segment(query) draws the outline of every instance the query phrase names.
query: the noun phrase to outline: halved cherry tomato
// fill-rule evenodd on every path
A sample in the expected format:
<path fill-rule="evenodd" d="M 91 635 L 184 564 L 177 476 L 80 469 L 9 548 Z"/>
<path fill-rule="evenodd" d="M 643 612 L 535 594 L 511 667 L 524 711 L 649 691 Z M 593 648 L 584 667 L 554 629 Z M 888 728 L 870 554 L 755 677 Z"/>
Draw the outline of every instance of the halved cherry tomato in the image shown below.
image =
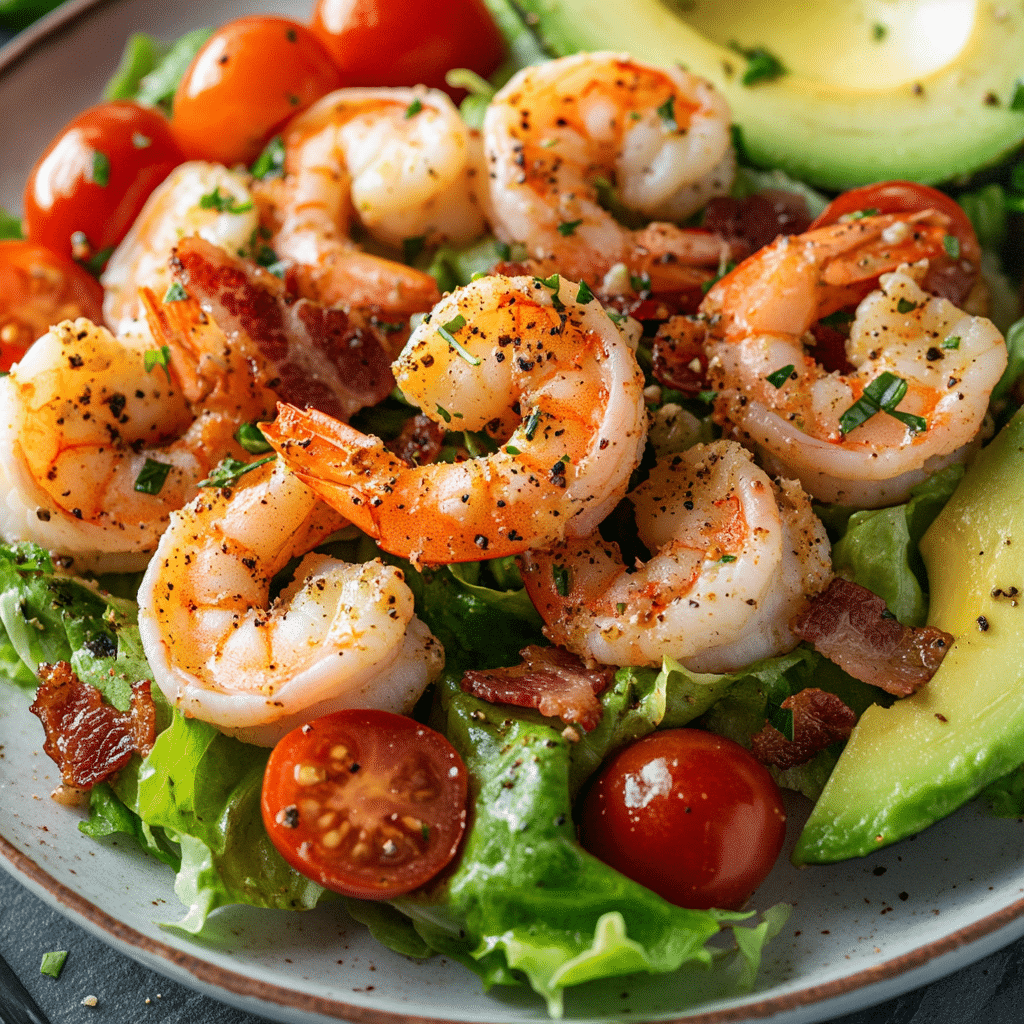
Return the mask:
<path fill-rule="evenodd" d="M 65 319 L 86 317 L 96 323 L 102 323 L 102 288 L 90 274 L 72 261 L 37 243 L 21 240 L 0 240 L 0 370 L 6 371 L 21 358 L 27 348 L 51 326 Z"/>
<path fill-rule="evenodd" d="M 344 710 L 318 719 L 287 734 L 275 747 L 266 766 L 262 795 L 262 814 L 267 831 L 278 850 L 293 867 L 325 887 L 359 899 L 388 899 L 415 889 L 439 873 L 454 857 L 465 829 L 468 776 L 463 761 L 445 737 L 409 718 L 378 710 Z"/>
<path fill-rule="evenodd" d="M 854 189 L 838 196 L 811 225 L 812 229 L 835 223 L 843 216 L 856 212 L 873 211 L 880 213 L 912 213 L 933 208 L 951 219 L 948 234 L 951 240 L 946 250 L 929 259 L 929 271 L 923 286 L 930 292 L 944 297 L 958 305 L 962 304 L 973 288 L 980 268 L 981 248 L 970 219 L 955 200 L 935 188 L 908 181 L 888 181 Z"/>
<path fill-rule="evenodd" d="M 172 136 L 168 121 L 161 112 L 129 101 L 115 101 L 94 106 L 73 119 L 53 141 L 30 173 L 24 193 L 24 219 L 26 236 L 60 254 L 85 261 L 105 262 L 103 255 L 120 242 L 151 193 L 183 158 Z"/>
<path fill-rule="evenodd" d="M 446 0 L 442 3 L 424 3 L 419 0 L 317 0 L 311 26 L 328 49 L 342 73 L 346 86 L 408 86 L 423 84 L 457 94 L 444 83 L 448 69 L 466 67 L 485 77 L 494 72 L 504 55 L 505 43 L 483 0 Z"/>
<path fill-rule="evenodd" d="M 215 32 L 197 54 L 177 88 L 173 101 L 173 130 L 182 150 L 191 159 L 202 159 L 230 165 L 252 162 L 273 134 L 289 118 L 341 84 L 337 67 L 317 37 L 306 27 L 282 16 L 248 16 L 229 22 Z"/>
<path fill-rule="evenodd" d="M 731 740 L 696 729 L 671 729 L 654 733 L 622 749 L 606 764 L 584 797 L 580 822 L 581 844 L 591 853 L 674 904 L 694 909 L 721 908 L 741 907 L 770 872 L 785 838 L 785 811 L 780 792 L 770 774 L 747 750 Z"/>

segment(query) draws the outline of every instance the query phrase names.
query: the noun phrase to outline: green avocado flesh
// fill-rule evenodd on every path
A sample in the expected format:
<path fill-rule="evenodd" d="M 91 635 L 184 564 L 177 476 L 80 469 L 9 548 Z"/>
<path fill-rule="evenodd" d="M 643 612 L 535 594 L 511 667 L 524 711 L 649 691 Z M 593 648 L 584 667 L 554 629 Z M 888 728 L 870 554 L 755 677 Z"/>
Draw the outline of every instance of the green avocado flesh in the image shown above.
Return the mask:
<path fill-rule="evenodd" d="M 921 690 L 886 709 L 873 705 L 863 714 L 810 816 L 793 854 L 794 864 L 825 863 L 860 856 L 920 831 L 976 795 L 986 785 L 1024 762 L 1024 414 L 1022 410 L 978 457 L 920 544 L 931 587 L 930 623 L 954 635 L 955 641 L 935 675 Z"/>
<path fill-rule="evenodd" d="M 1024 110 L 1011 110 L 1017 82 L 1024 74 L 1024 3 L 999 4 L 973 0 L 901 0 L 900 4 L 879 5 L 868 0 L 778 0 L 767 19 L 764 4 L 746 0 L 698 0 L 674 4 L 653 0 L 613 3 L 606 0 L 517 0 L 546 47 L 557 56 L 584 50 L 619 50 L 653 64 L 679 64 L 713 82 L 728 99 L 747 157 L 757 164 L 782 169 L 815 185 L 838 190 L 883 180 L 902 179 L 937 185 L 995 162 L 1024 141 Z M 780 59 L 788 71 L 780 77 L 746 86 L 741 83 L 748 61 L 735 47 L 747 51 L 761 46 Z"/>

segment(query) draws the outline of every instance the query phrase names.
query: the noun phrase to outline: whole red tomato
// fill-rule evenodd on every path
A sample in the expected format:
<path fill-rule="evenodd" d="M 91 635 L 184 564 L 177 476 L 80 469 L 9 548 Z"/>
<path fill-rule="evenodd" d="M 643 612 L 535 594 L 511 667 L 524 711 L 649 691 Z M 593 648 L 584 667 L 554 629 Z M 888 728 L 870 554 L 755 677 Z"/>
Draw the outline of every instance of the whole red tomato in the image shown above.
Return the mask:
<path fill-rule="evenodd" d="M 102 323 L 102 289 L 91 275 L 72 261 L 37 243 L 21 240 L 0 240 L 0 371 L 7 371 L 24 353 L 30 344 L 45 333 L 51 325 L 66 319 L 85 317 L 96 323 Z"/>
<path fill-rule="evenodd" d="M 55 138 L 30 173 L 24 193 L 24 222 L 27 238 L 65 256 L 101 265 L 109 251 L 119 243 L 154 189 L 183 158 L 173 138 L 168 121 L 161 112 L 129 101 L 115 101 L 94 106 L 73 119 Z"/>
<path fill-rule="evenodd" d="M 249 16 L 232 21 L 217 30 L 198 52 L 177 89 L 173 100 L 173 129 L 181 149 L 189 158 L 210 160 L 228 165 L 251 163 L 277 129 L 291 117 L 340 85 L 340 75 L 330 55 L 310 29 L 288 18 L 269 16 Z"/>
<path fill-rule="evenodd" d="M 431 4 L 406 0 L 317 0 L 311 26 L 331 54 L 342 73 L 346 86 L 408 86 L 423 84 L 456 93 L 445 84 L 445 74 L 449 69 L 464 67 L 486 77 L 494 71 L 504 56 L 505 43 L 483 0 L 452 0 Z"/>
<path fill-rule="evenodd" d="M 696 909 L 741 907 L 770 872 L 785 839 L 785 811 L 780 792 L 770 774 L 747 750 L 731 740 L 697 729 L 670 729 L 653 733 L 619 751 L 604 766 L 584 798 L 580 822 L 580 842 L 592 854 L 676 905 Z"/>

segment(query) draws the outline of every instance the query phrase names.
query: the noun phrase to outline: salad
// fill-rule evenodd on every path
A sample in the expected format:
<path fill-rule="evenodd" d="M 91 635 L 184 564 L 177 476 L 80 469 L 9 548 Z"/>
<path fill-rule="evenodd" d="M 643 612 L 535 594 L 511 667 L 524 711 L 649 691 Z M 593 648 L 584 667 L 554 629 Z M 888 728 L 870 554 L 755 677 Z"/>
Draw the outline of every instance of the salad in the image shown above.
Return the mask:
<path fill-rule="evenodd" d="M 713 957 L 704 944 L 725 924 L 732 926 L 738 949 L 732 969 L 738 986 L 749 983 L 763 944 L 783 924 L 785 909 L 769 908 L 757 919 L 741 912 L 678 908 L 578 850 L 571 799 L 609 754 L 649 732 L 698 721 L 712 732 L 748 741 L 770 715 L 786 728 L 786 716 L 774 710 L 823 675 L 856 713 L 878 698 L 874 692 L 825 664 L 809 647 L 747 661 L 732 671 L 688 669 L 666 657 L 658 667 L 620 669 L 600 690 L 600 718 L 589 731 L 536 710 L 517 710 L 462 689 L 463 674 L 517 664 L 523 649 L 545 645 L 539 601 L 529 599 L 513 556 L 459 561 L 443 569 L 416 547 L 396 553 L 389 537 L 347 529 L 338 534 L 328 522 L 332 554 L 359 565 L 374 557 L 401 569 L 419 615 L 446 653 L 446 666 L 420 705 L 402 708 L 449 738 L 469 773 L 471 796 L 469 828 L 452 867 L 431 884 L 428 875 L 383 903 L 351 902 L 349 910 L 388 945 L 412 956 L 441 951 L 479 974 L 486 985 L 513 983 L 524 975 L 557 1014 L 565 986 L 638 970 L 664 971 Z M 127 762 L 117 774 L 90 787 L 88 833 L 99 836 L 125 831 L 177 871 L 176 889 L 188 911 L 178 927 L 199 932 L 211 910 L 236 901 L 276 907 L 311 907 L 324 898 L 323 890 L 277 855 L 259 814 L 266 752 L 170 707 L 153 686 L 152 750 Z M 139 638 L 133 579 L 102 577 L 99 588 L 73 577 L 41 547 L 15 543 L 4 550 L 5 670 L 13 680 L 34 686 L 37 667 L 67 661 L 80 681 L 99 690 L 123 716 L 133 714 L 133 684 L 154 675 Z M 912 528 L 886 538 L 857 536 L 858 521 L 833 501 L 819 513 L 829 519 L 848 574 L 883 595 L 898 620 L 921 625 L 927 602 L 920 575 L 912 570 L 913 544 L 955 486 L 960 471 L 951 467 L 917 485 L 893 515 Z M 489 237 L 479 243 L 405 252 L 412 270 L 429 271 L 442 291 L 470 287 L 474 272 L 520 255 Z M 695 436 L 711 440 L 710 396 L 645 380 L 644 403 L 693 411 Z M 360 432 L 395 436 L 409 417 L 409 386 L 353 417 Z M 239 472 L 254 452 L 232 433 L 236 463 L 206 467 L 222 493 L 252 489 L 277 470 Z M 803 765 L 779 773 L 783 782 L 814 797 L 838 755 L 831 743 Z M 545 269 L 528 276 L 546 308 L 581 300 L 579 291 Z M 449 431 L 440 438 L 440 451 L 450 459 L 487 454 L 486 431 Z M 641 272 L 613 319 L 663 320 L 640 307 L 660 299 Z M 229 216 L 244 217 L 246 201 L 227 178 L 202 191 Z M 895 580 L 877 580 L 878 543 L 887 544 L 909 568 Z M 89 230 L 76 256 L 82 263 L 102 257 L 109 240 Z M 144 129 L 146 166 L 164 148 L 157 126 Z M 443 319 L 454 350 L 464 347 L 455 309 Z M 256 150 L 207 155 L 233 163 L 260 160 Z M 66 275 L 94 302 L 96 289 L 72 269 Z M 996 415 L 1008 419 L 1013 403 L 1007 380 Z M 485 90 L 468 76 L 461 77 L 478 92 L 468 100 L 467 117 Z M 650 328 L 637 350 L 654 365 Z M 745 187 L 758 191 L 757 173 L 742 171 Z M 314 93 L 334 86 L 328 66 Z M 713 292 L 718 266 L 700 280 Z M 226 122 L 214 135 L 223 143 L 232 125 Z M 160 79 L 155 59 L 144 83 Z M 167 357 L 143 372 L 167 371 Z M 547 570 L 557 593 L 559 573 Z"/>

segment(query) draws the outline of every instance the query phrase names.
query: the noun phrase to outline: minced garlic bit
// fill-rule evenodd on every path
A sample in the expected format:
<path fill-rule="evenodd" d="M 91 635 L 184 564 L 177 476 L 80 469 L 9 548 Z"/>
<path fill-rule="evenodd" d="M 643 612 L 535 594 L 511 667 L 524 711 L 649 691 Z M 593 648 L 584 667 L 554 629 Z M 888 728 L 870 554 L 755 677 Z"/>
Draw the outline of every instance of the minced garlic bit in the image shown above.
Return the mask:
<path fill-rule="evenodd" d="M 86 995 L 81 1001 L 81 1005 L 89 1007 L 96 1007 L 98 1004 L 98 998 L 94 995 Z"/>

